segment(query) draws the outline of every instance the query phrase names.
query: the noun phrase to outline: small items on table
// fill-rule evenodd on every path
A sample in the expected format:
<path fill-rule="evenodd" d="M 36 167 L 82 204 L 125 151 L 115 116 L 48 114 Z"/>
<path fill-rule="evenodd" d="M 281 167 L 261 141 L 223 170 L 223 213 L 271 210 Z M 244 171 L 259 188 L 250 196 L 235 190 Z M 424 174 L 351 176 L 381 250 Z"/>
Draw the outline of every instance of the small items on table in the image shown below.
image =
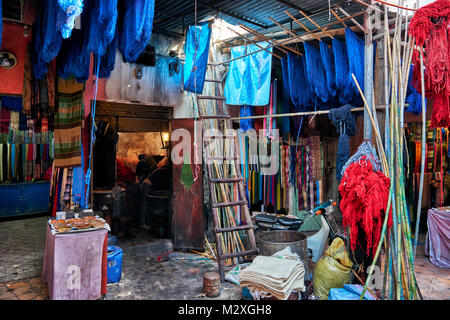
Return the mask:
<path fill-rule="evenodd" d="M 106 294 L 107 276 L 107 238 L 109 226 L 105 221 L 97 216 L 83 216 L 78 218 L 62 219 L 52 219 L 48 222 L 42 275 L 43 281 L 47 283 L 50 300 L 95 300 Z"/>

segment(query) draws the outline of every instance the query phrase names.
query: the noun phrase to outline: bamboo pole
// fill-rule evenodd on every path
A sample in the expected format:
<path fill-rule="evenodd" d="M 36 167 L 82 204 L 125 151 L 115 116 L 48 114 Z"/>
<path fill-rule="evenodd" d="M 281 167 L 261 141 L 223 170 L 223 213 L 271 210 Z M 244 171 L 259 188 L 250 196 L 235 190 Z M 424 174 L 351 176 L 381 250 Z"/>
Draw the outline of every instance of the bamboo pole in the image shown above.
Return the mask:
<path fill-rule="evenodd" d="M 227 28 L 232 31 L 238 35 L 245 39 L 251 43 L 262 49 L 272 55 L 276 57 L 281 60 L 281 57 L 270 51 L 261 46 L 255 42 L 254 42 L 245 36 L 230 28 Z"/>
<path fill-rule="evenodd" d="M 312 30 L 310 30 L 305 26 L 298 20 L 286 10 L 283 11 L 298 24 L 306 31 L 309 32 Z M 320 37 L 316 36 L 314 33 L 310 34 L 318 40 L 318 41 L 322 41 Z M 318 29 L 322 30 L 319 28 L 318 28 Z"/>
<path fill-rule="evenodd" d="M 325 30 L 323 29 L 312 19 L 301 10 L 297 10 L 306 18 L 318 28 L 328 35 L 330 37 L 333 39 L 335 38 Z"/>
<path fill-rule="evenodd" d="M 286 28 L 280 23 L 271 17 L 269 16 L 268 18 L 273 22 L 276 24 L 285 31 L 288 35 L 293 36 L 297 36 L 297 34 L 290 30 Z"/>

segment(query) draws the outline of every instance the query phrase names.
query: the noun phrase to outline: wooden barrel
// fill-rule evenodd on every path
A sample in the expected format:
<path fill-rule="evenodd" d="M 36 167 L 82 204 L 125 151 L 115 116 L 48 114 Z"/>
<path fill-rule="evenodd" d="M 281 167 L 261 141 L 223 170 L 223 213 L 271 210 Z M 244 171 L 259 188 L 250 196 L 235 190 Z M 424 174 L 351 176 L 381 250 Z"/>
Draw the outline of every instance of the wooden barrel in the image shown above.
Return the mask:
<path fill-rule="evenodd" d="M 218 273 L 214 272 L 206 272 L 205 274 L 204 272 L 203 287 L 203 291 L 207 297 L 215 297 L 219 296 L 220 292 L 220 276 Z"/>

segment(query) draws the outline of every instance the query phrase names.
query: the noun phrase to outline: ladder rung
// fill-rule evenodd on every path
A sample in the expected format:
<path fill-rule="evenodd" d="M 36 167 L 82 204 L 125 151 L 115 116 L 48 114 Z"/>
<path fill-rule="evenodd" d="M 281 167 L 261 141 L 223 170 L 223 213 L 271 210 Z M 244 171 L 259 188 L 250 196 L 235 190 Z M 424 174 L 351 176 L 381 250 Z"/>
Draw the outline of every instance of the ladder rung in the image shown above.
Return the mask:
<path fill-rule="evenodd" d="M 242 178 L 222 178 L 224 179 L 211 178 L 210 181 L 212 183 L 225 183 L 240 182 L 245 180 Z"/>
<path fill-rule="evenodd" d="M 214 100 L 226 100 L 226 98 L 225 97 L 217 96 L 198 96 L 198 99 Z"/>
<path fill-rule="evenodd" d="M 218 161 L 220 160 L 225 161 L 237 160 L 239 158 L 236 156 L 209 156 L 208 155 L 207 160 Z"/>
<path fill-rule="evenodd" d="M 223 83 L 223 81 L 222 80 L 210 79 L 206 79 L 203 81 L 208 82 Z"/>
<path fill-rule="evenodd" d="M 219 228 L 215 230 L 216 232 L 217 233 L 230 232 L 244 230 L 255 228 L 253 226 L 249 225 L 242 225 L 242 226 L 226 228 Z"/>
<path fill-rule="evenodd" d="M 248 256 L 258 254 L 258 250 L 256 248 L 255 250 L 243 251 L 243 252 L 228 254 L 223 255 L 219 256 L 219 259 L 222 260 L 237 257 Z"/>
<path fill-rule="evenodd" d="M 230 116 L 228 115 L 203 115 L 199 117 L 204 120 L 205 119 L 230 119 Z"/>
<path fill-rule="evenodd" d="M 231 206 L 243 205 L 247 205 L 247 201 L 245 200 L 242 200 L 238 201 L 230 202 L 218 203 L 214 203 L 212 204 L 212 208 L 226 207 Z"/>

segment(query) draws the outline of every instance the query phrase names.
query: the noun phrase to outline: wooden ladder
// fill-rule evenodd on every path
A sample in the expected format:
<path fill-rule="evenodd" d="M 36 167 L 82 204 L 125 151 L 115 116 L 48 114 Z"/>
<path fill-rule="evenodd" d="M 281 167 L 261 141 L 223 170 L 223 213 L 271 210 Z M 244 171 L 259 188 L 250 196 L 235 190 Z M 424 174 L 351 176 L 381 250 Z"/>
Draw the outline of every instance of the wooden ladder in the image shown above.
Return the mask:
<path fill-rule="evenodd" d="M 228 113 L 223 95 L 223 80 L 215 79 L 205 79 L 205 84 L 212 83 L 220 94 L 216 96 L 197 95 L 197 105 L 201 106 L 204 101 L 214 101 L 216 113 L 209 115 L 205 108 L 198 108 L 203 130 L 203 144 L 209 184 L 211 206 L 213 215 L 219 270 L 221 282 L 225 281 L 224 271 L 225 267 L 224 262 L 230 259 L 235 262 L 245 257 L 251 258 L 258 253 L 255 239 L 254 226 L 250 216 L 243 178 L 240 169 L 240 160 L 237 137 L 234 130 Z M 212 153 L 212 144 L 223 143 L 222 154 Z M 224 227 L 220 216 L 224 213 L 228 215 L 228 219 L 231 220 L 231 226 Z M 233 208 L 241 210 L 234 210 L 236 214 L 242 213 L 243 223 L 238 225 L 233 214 Z M 235 240 L 241 245 L 237 248 L 230 245 L 224 245 L 230 238 Z M 235 189 L 237 183 L 237 199 L 232 200 Z M 222 129 L 231 129 L 232 134 L 228 134 Z M 225 154 L 229 149 L 233 150 L 233 155 Z M 243 231 L 247 236 L 245 240 L 241 238 Z M 229 165 L 229 170 L 225 170 L 223 164 Z M 220 129 L 222 128 L 221 132 L 216 131 L 211 134 L 207 133 Z M 220 193 L 215 186 L 219 186 Z M 233 148 L 229 147 L 232 143 Z"/>

